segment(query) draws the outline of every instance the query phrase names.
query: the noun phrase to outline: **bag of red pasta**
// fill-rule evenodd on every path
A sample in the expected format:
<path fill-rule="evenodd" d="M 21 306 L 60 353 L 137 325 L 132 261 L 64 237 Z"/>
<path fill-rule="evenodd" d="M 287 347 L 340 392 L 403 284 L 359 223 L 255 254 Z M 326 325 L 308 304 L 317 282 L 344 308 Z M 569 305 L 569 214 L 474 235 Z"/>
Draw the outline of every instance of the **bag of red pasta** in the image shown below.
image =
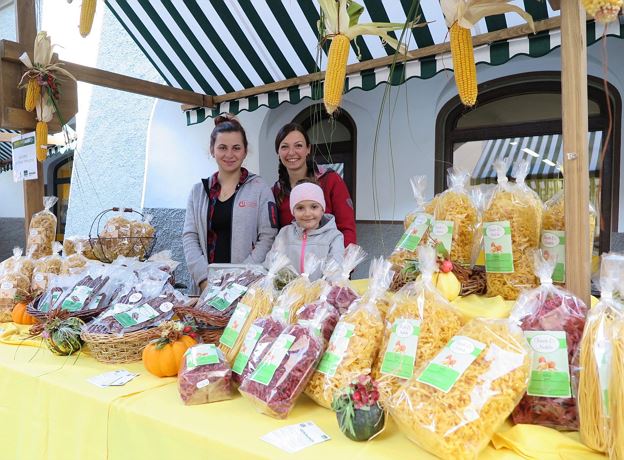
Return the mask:
<path fill-rule="evenodd" d="M 587 308 L 583 301 L 564 289 L 553 285 L 552 276 L 557 262 L 555 258 L 545 259 L 542 251 L 535 251 L 534 256 L 535 274 L 539 277 L 541 285 L 537 288 L 524 292 L 517 301 L 509 317 L 520 325 L 530 346 L 534 350 L 532 363 L 530 380 L 527 392 L 512 414 L 514 423 L 524 423 L 541 425 L 561 430 L 578 430 L 579 423 L 576 399 L 576 390 L 571 383 L 577 381 L 578 368 L 573 365 L 573 358 L 580 344 L 585 323 Z"/>
<path fill-rule="evenodd" d="M 320 337 L 324 339 L 324 344 L 328 343 L 339 319 L 340 315 L 337 309 L 328 301 L 328 294 L 332 288 L 328 285 L 321 295 L 319 300 L 305 305 L 296 312 L 296 320 L 298 324 L 305 325 L 309 327 Z"/>
<path fill-rule="evenodd" d="M 251 401 L 260 412 L 275 418 L 283 419 L 287 417 L 299 396 L 305 388 L 323 352 L 323 341 L 311 328 L 298 324 L 288 326 L 270 346 L 253 373 L 244 379 L 239 389 L 242 395 Z"/>
<path fill-rule="evenodd" d="M 333 259 L 329 259 L 326 263 L 323 269 L 324 274 L 331 285 L 331 289 L 327 295 L 327 301 L 337 309 L 341 316 L 348 310 L 352 303 L 360 297 L 351 286 L 350 278 L 351 274 L 356 267 L 367 258 L 367 253 L 359 246 L 351 243 L 345 250 L 344 260 L 340 264 Z"/>
<path fill-rule="evenodd" d="M 225 400 L 232 398 L 231 383 L 232 372 L 223 352 L 213 344 L 200 344 L 190 348 L 185 352 L 178 375 L 178 386 L 181 398 L 185 405 L 203 404 Z"/>

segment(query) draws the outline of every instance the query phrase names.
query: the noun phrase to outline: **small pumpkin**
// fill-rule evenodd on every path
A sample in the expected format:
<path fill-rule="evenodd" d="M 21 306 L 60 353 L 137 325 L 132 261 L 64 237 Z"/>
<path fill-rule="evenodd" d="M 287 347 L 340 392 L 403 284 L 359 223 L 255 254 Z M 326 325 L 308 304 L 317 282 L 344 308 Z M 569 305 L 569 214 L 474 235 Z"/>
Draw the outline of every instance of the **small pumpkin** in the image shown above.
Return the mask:
<path fill-rule="evenodd" d="M 177 375 L 183 356 L 186 350 L 197 343 L 195 339 L 189 335 L 185 335 L 183 325 L 180 323 L 171 321 L 165 323 L 162 327 L 161 337 L 153 341 L 147 345 L 142 354 L 142 359 L 144 366 L 148 372 L 158 377 L 171 377 Z"/>
<path fill-rule="evenodd" d="M 14 307 L 12 311 L 12 321 L 17 324 L 28 325 L 32 325 L 37 322 L 36 318 L 31 315 L 27 313 L 27 305 L 22 302 L 18 302 Z"/>

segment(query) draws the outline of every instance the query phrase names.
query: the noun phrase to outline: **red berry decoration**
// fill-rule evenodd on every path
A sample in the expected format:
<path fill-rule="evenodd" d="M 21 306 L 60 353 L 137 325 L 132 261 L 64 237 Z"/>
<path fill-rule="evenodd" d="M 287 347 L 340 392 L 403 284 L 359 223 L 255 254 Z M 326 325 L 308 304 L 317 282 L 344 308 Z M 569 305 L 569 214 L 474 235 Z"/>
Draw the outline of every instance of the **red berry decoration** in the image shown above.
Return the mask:
<path fill-rule="evenodd" d="M 444 273 L 448 273 L 452 271 L 453 267 L 453 263 L 449 260 L 447 259 L 443 261 L 440 266 L 440 270 Z"/>

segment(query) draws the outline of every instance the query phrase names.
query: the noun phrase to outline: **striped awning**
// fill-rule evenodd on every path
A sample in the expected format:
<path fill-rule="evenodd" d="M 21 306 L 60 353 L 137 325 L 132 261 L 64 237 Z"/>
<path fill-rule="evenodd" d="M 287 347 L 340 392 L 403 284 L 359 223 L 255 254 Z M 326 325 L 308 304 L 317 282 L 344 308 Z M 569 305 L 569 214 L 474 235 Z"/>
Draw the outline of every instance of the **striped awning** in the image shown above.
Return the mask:
<path fill-rule="evenodd" d="M 106 4 L 170 86 L 217 96 L 311 74 L 326 69 L 328 46 L 318 47 L 319 4 L 314 0 L 187 0 L 183 1 L 106 0 Z M 407 32 L 405 38 L 409 51 L 417 50 L 448 41 L 448 32 L 438 0 L 360 0 L 365 10 L 359 22 L 403 22 L 417 15 L 427 26 Z M 430 78 L 442 70 L 452 68 L 451 55 L 443 54 L 409 62 L 395 67 L 392 72 L 388 65 L 347 76 L 346 91 L 356 88 L 371 90 L 383 81 L 397 85 L 411 78 Z M 282 103 L 297 103 L 305 98 L 321 99 L 321 81 L 292 86 L 286 89 L 220 103 L 212 109 L 199 109 L 187 112 L 187 123 L 195 124 L 219 113 L 228 112 L 252 111 L 262 106 L 275 107 Z M 540 57 L 560 46 L 560 30 L 549 30 L 525 37 L 491 43 L 475 49 L 476 62 L 499 65 L 518 55 Z M 356 39 L 351 48 L 348 63 L 352 64 L 392 55 L 394 51 L 377 37 L 365 36 Z M 505 14 L 489 17 L 481 21 L 471 30 L 474 36 L 523 24 L 519 15 Z M 546 0 L 512 0 L 514 4 L 530 13 L 536 21 L 558 17 L 559 11 L 553 11 Z M 604 32 L 591 21 L 588 25 L 588 45 L 596 42 Z M 624 25 L 621 20 L 610 25 L 606 35 L 624 37 Z"/>
<path fill-rule="evenodd" d="M 518 160 L 525 159 L 530 161 L 530 168 L 528 177 L 533 178 L 551 177 L 561 175 L 561 165 L 563 165 L 563 140 L 561 134 L 490 140 L 485 143 L 483 151 L 472 172 L 472 178 L 478 183 L 495 179 L 497 177 L 493 162 L 507 158 L 511 160 L 510 165 L 516 165 Z M 602 146 L 602 131 L 588 132 L 588 144 L 589 172 L 592 177 L 598 175 L 600 154 Z M 514 171 L 507 171 L 510 175 L 514 176 Z"/>
<path fill-rule="evenodd" d="M 12 146 L 11 142 L 0 142 L 0 173 L 11 170 L 13 169 L 12 160 Z M 48 157 L 62 153 L 65 151 L 65 147 L 54 145 L 48 148 Z M 9 134 L 19 133 L 19 131 L 4 129 L 0 128 L 0 133 L 11 133 Z"/>

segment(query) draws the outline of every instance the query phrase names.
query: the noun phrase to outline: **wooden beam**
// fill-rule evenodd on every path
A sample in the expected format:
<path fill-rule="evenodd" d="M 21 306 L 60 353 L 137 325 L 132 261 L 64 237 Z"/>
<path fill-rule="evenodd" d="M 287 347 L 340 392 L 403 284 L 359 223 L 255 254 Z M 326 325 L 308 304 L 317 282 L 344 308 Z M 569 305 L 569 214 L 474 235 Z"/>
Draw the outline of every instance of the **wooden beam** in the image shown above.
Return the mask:
<path fill-rule="evenodd" d="M 213 97 L 213 102 L 217 104 L 278 90 L 322 80 L 326 72 L 319 72 L 285 80 Z M 532 28 L 525 24 L 484 34 L 473 37 L 473 43 L 475 47 L 493 42 L 521 37 L 532 33 Z M 400 55 L 396 57 L 396 62 L 406 62 L 450 52 L 450 42 L 439 44 L 408 52 L 406 56 Z M 347 75 L 356 74 L 362 71 L 392 65 L 396 56 L 388 56 L 352 64 L 347 66 Z M 535 22 L 536 32 L 561 28 L 561 17 Z"/>
<path fill-rule="evenodd" d="M 591 278 L 591 260 L 588 252 L 590 247 L 589 234 L 589 182 L 587 137 L 588 133 L 587 60 L 586 15 L 581 3 L 577 1 L 563 1 L 561 5 L 561 23 L 562 111 L 564 165 L 564 207 L 566 236 L 566 284 L 568 289 L 582 299 L 586 304 L 590 306 Z"/>
<path fill-rule="evenodd" d="M 196 106 L 202 106 L 209 107 L 213 106 L 212 96 L 193 92 L 151 82 L 111 72 L 64 61 L 58 62 L 78 80 L 87 83 L 119 90 Z M 0 59 L 10 62 L 20 62 L 19 58 L 23 52 L 30 49 L 14 42 L 3 40 L 3 45 L 0 49 Z"/>

